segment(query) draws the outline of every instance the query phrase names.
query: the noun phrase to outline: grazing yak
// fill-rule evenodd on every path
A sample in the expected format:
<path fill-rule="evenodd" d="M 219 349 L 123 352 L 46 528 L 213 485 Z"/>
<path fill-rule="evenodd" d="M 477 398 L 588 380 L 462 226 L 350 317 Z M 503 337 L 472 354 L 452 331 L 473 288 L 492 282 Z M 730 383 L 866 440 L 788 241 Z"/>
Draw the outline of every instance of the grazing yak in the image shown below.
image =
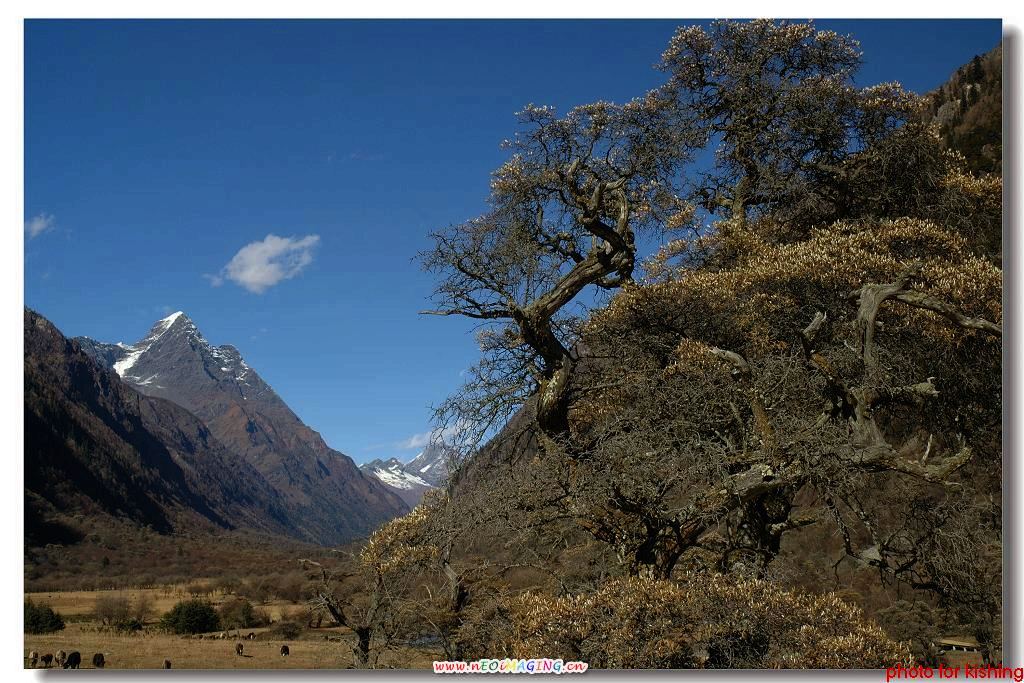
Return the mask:
<path fill-rule="evenodd" d="M 67 655 L 67 659 L 62 667 L 65 669 L 79 669 L 81 664 L 81 654 L 77 651 L 73 651 Z"/>
<path fill-rule="evenodd" d="M 170 669 L 172 668 L 171 661 L 167 659 L 165 659 L 163 663 L 163 668 L 166 669 Z"/>
<path fill-rule="evenodd" d="M 236 643 L 235 647 L 235 651 L 236 655 L 241 656 L 242 656 L 243 652 L 243 644 L 239 642 L 240 643 Z"/>
<path fill-rule="evenodd" d="M 33 650 L 29 652 L 28 658 L 29 668 L 36 668 L 39 660 L 39 656 L 38 652 Z"/>
<path fill-rule="evenodd" d="M 282 645 L 280 649 L 280 652 L 281 656 L 289 656 L 290 652 L 289 647 L 288 645 Z"/>
<path fill-rule="evenodd" d="M 49 668 L 53 662 L 54 656 L 52 653 L 48 653 L 41 656 L 40 660 L 44 667 L 45 668 Z"/>
<path fill-rule="evenodd" d="M 95 668 L 104 668 L 105 664 L 105 659 L 103 653 L 95 653 L 92 658 L 92 662 Z"/>
<path fill-rule="evenodd" d="M 68 656 L 66 652 L 62 649 L 57 651 L 56 656 L 56 664 L 63 668 Z"/>
<path fill-rule="evenodd" d="M 254 632 L 250 632 L 247 636 L 247 639 L 251 640 L 255 640 L 256 639 L 256 635 Z"/>

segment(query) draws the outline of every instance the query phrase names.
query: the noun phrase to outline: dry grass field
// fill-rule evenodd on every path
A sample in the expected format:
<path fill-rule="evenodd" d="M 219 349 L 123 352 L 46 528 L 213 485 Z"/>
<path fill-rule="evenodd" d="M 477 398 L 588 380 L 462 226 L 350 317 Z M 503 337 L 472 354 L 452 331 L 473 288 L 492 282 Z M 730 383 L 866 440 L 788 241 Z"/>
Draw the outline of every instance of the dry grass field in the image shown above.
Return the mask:
<path fill-rule="evenodd" d="M 281 640 L 267 628 L 243 629 L 242 636 L 254 631 L 258 637 L 254 640 L 232 638 L 220 639 L 214 633 L 204 637 L 167 634 L 154 629 L 154 622 L 178 601 L 191 597 L 180 587 L 152 589 L 26 593 L 25 598 L 51 607 L 65 618 L 66 628 L 59 632 L 39 635 L 25 634 L 23 656 L 27 666 L 29 651 L 35 651 L 42 655 L 60 650 L 81 652 L 83 668 L 91 668 L 94 653 L 103 653 L 107 669 L 161 669 L 165 659 L 171 660 L 173 669 L 344 669 L 352 666 L 351 632 L 341 627 L 307 630 L 296 640 Z M 97 600 L 103 596 L 127 597 L 135 601 L 140 594 L 145 594 L 152 601 L 153 615 L 145 631 L 133 634 L 101 632 L 91 618 Z M 427 649 L 405 648 L 382 654 L 378 666 L 388 668 L 429 668 L 437 654 Z M 274 621 L 299 617 L 303 612 L 303 606 L 278 601 L 259 606 L 269 613 Z M 227 596 L 216 594 L 208 597 L 214 605 L 220 604 Z M 238 657 L 234 652 L 236 642 L 243 642 L 244 654 Z M 279 654 L 283 644 L 289 645 L 290 655 L 285 658 Z"/>
<path fill-rule="evenodd" d="M 38 604 L 45 604 L 61 614 L 66 620 L 75 621 L 89 618 L 94 612 L 97 600 L 103 597 L 127 598 L 134 602 L 143 595 L 149 599 L 153 609 L 155 617 L 168 611 L 179 601 L 193 598 L 185 586 L 171 586 L 161 588 L 112 590 L 36 592 L 25 594 L 25 599 Z M 303 606 L 284 601 L 271 601 L 258 606 L 268 613 L 273 621 L 299 618 L 303 613 Z M 216 607 L 221 605 L 228 596 L 219 591 L 199 596 L 210 601 Z"/>

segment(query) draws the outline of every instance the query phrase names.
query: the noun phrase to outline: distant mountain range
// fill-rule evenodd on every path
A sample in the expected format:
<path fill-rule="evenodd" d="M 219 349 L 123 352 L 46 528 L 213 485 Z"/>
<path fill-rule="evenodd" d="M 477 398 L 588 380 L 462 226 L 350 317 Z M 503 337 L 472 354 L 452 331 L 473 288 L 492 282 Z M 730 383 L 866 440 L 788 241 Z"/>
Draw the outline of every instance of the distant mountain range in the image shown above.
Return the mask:
<path fill-rule="evenodd" d="M 404 463 L 396 458 L 386 460 L 376 459 L 359 466 L 363 471 L 374 476 L 390 487 L 396 490 L 407 504 L 414 506 L 418 504 L 427 490 L 441 485 L 447 476 L 447 453 L 440 444 L 430 444 L 411 461 Z"/>
<path fill-rule="evenodd" d="M 245 527 L 327 545 L 340 544 L 368 534 L 378 525 L 410 509 L 398 494 L 375 477 L 364 474 L 348 457 L 329 448 L 318 434 L 303 423 L 233 347 L 209 345 L 193 322 L 180 311 L 157 322 L 145 337 L 133 345 L 104 343 L 83 337 L 67 340 L 49 321 L 26 308 L 25 331 L 26 508 L 27 532 L 41 532 L 47 515 L 55 512 L 102 513 L 125 517 L 163 532 L 199 523 L 224 528 Z"/>
<path fill-rule="evenodd" d="M 432 487 L 429 483 L 405 470 L 405 464 L 395 458 L 387 460 L 377 459 L 359 466 L 362 471 L 377 478 L 383 483 L 396 491 L 410 507 L 416 506 L 421 500 L 425 492 Z"/>

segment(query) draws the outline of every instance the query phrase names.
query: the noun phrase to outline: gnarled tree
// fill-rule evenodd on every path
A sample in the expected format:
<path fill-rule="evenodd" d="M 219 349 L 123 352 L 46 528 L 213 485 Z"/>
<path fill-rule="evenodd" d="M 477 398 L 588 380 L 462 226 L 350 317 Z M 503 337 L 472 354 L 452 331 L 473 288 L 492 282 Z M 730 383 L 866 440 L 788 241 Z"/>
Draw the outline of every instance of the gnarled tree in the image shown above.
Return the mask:
<path fill-rule="evenodd" d="M 885 531 L 885 517 L 868 509 L 870 481 L 896 476 L 905 488 L 890 510 L 922 495 L 941 500 L 965 496 L 964 487 L 953 485 L 956 472 L 978 453 L 988 469 L 999 460 L 1001 272 L 985 260 L 972 255 L 963 239 L 931 223 L 910 219 L 869 224 L 837 224 L 793 245 L 773 245 L 745 236 L 741 259 L 726 269 L 684 272 L 664 282 L 627 288 L 587 325 L 582 339 L 598 359 L 578 390 L 582 398 L 572 410 L 576 430 L 598 444 L 574 493 L 575 501 L 590 501 L 583 519 L 635 566 L 651 565 L 656 575 L 667 576 L 685 551 L 711 550 L 726 569 L 738 562 L 762 573 L 779 549 L 781 535 L 827 513 L 842 534 L 847 554 L 922 587 L 943 591 L 940 580 L 926 570 L 920 542 L 907 542 L 911 532 L 897 524 Z M 804 510 L 795 509 L 796 495 L 815 491 Z"/>
<path fill-rule="evenodd" d="M 765 577 L 791 531 L 829 524 L 843 544 L 836 566 L 851 562 L 986 615 L 991 626 L 998 604 L 998 568 L 970 580 L 970 557 L 998 555 L 998 470 L 1000 447 L 1001 271 L 990 262 L 1000 183 L 972 179 L 923 126 L 907 123 L 916 101 L 895 84 L 857 90 L 850 81 L 860 58 L 853 41 L 806 25 L 758 21 L 679 30 L 664 56 L 669 84 L 623 107 L 597 102 L 558 118 L 549 109 L 527 107 L 511 159 L 495 173 L 489 214 L 438 234 L 423 263 L 440 276 L 435 313 L 480 319 L 483 357 L 465 391 L 442 406 L 439 417 L 471 434 L 471 445 L 522 407 L 514 433 L 527 436 L 515 483 L 478 518 L 529 537 L 547 525 L 556 529 L 546 543 L 568 547 L 567 524 L 584 531 L 619 558 L 619 572 L 663 581 L 706 569 Z M 690 239 L 670 241 L 648 264 L 648 282 L 635 282 L 639 233 L 692 227 Z M 685 177 L 694 148 L 716 145 L 716 163 L 705 174 Z M 723 208 L 727 217 L 697 230 L 694 210 L 680 196 L 698 199 L 713 217 Z M 613 292 L 605 306 L 590 290 Z"/>
<path fill-rule="evenodd" d="M 418 507 L 407 515 L 391 521 L 373 534 L 353 562 L 335 568 L 312 560 L 300 560 L 300 565 L 314 582 L 310 609 L 327 615 L 337 624 L 351 629 L 355 637 L 352 647 L 355 668 L 375 668 L 381 654 L 395 643 L 396 638 L 408 632 L 415 617 L 416 596 L 423 583 L 423 577 L 436 560 L 439 549 L 424 541 L 423 530 L 426 523 L 426 508 Z"/>
<path fill-rule="evenodd" d="M 637 236 L 641 231 L 689 222 L 690 208 L 677 197 L 675 186 L 681 163 L 688 159 L 696 137 L 673 113 L 673 103 L 655 93 L 622 105 L 600 102 L 575 108 L 560 118 L 550 108 L 529 106 L 519 115 L 524 128 L 508 145 L 515 153 L 493 176 L 490 212 L 479 218 L 434 234 L 435 249 L 420 256 L 425 267 L 442 278 L 433 296 L 439 308 L 429 313 L 464 316 L 488 323 L 479 336 L 484 355 L 464 393 L 441 409 L 441 422 L 464 425 L 462 432 L 476 442 L 490 427 L 507 419 L 529 396 L 537 395 L 536 418 L 542 433 L 552 440 L 567 434 L 568 384 L 579 357 L 575 329 L 577 320 L 566 310 L 572 302 L 580 302 L 586 290 L 614 290 L 632 279 L 637 257 Z"/>

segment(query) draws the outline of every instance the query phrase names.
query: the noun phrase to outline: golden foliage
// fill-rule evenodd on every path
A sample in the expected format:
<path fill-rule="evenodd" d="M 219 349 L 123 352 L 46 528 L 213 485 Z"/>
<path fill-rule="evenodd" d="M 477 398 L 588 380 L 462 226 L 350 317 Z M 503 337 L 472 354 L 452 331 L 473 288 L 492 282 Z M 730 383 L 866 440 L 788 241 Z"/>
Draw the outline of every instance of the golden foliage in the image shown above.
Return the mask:
<path fill-rule="evenodd" d="M 771 583 L 716 574 L 686 574 L 679 582 L 636 577 L 612 579 L 594 593 L 557 597 L 532 592 L 504 599 L 495 612 L 488 615 L 489 656 L 532 657 L 559 657 L 585 660 L 597 668 L 879 668 L 911 661 L 907 646 L 891 640 L 880 627 L 865 618 L 860 609 L 841 600 L 835 594 L 811 595 L 783 590 Z M 477 629 L 481 624 L 469 623 L 465 629 Z"/>
<path fill-rule="evenodd" d="M 406 515 L 395 519 L 381 527 L 373 534 L 360 554 L 360 562 L 364 567 L 373 568 L 382 573 L 421 564 L 437 557 L 439 552 L 436 546 L 423 542 L 423 533 L 429 520 L 429 508 L 425 505 L 419 505 Z"/>
<path fill-rule="evenodd" d="M 969 315 L 1001 321 L 1002 271 L 987 260 L 972 254 L 966 239 L 931 221 L 902 218 L 869 223 L 841 222 L 813 231 L 807 240 L 789 244 L 773 244 L 756 238 L 756 231 L 723 230 L 714 246 L 733 255 L 734 263 L 726 269 L 677 270 L 670 279 L 624 289 L 588 323 L 586 330 L 593 335 L 604 329 L 617 329 L 655 311 L 670 311 L 689 320 L 690 338 L 746 354 L 768 353 L 794 341 L 794 326 L 809 323 L 808 311 L 821 310 L 841 315 L 849 310 L 848 295 L 867 282 L 892 282 L 913 263 L 923 264 L 914 288 L 942 299 Z M 972 333 L 952 329 L 939 315 L 923 310 L 900 307 L 901 324 L 923 337 L 949 344 Z"/>

